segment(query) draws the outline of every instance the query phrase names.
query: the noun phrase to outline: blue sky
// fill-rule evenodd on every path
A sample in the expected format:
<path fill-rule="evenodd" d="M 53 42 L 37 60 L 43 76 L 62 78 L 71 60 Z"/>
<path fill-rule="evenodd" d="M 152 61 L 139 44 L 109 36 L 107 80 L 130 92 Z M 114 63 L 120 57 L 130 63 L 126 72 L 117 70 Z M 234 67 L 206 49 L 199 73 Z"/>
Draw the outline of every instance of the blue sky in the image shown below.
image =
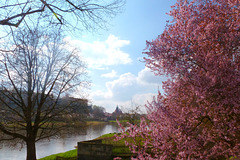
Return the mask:
<path fill-rule="evenodd" d="M 161 82 L 167 78 L 155 76 L 149 69 L 145 68 L 145 63 L 141 61 L 145 55 L 142 53 L 146 46 L 146 40 L 150 40 L 154 39 L 163 32 L 167 20 L 172 18 L 165 14 L 170 11 L 172 5 L 176 4 L 176 0 L 128 0 L 126 4 L 124 12 L 118 15 L 112 20 L 109 23 L 109 28 L 107 31 L 101 30 L 96 34 L 86 33 L 79 37 L 67 37 L 67 40 L 72 44 L 76 46 L 80 49 L 82 55 L 88 64 L 89 75 L 92 83 L 91 88 L 87 96 L 92 104 L 101 106 L 105 108 L 108 113 L 114 111 L 117 105 L 124 108 L 128 107 L 133 103 L 136 105 L 144 105 L 147 100 L 151 100 L 153 96 L 157 94 L 159 88 L 162 93 Z"/>

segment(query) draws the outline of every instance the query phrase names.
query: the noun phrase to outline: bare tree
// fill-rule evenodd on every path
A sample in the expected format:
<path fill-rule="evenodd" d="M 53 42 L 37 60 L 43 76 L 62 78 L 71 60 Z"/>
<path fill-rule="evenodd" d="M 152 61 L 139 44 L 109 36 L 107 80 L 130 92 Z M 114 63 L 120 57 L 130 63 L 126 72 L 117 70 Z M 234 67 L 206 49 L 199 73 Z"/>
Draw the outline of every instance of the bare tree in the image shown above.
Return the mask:
<path fill-rule="evenodd" d="M 107 19 L 112 17 L 121 11 L 121 9 L 125 3 L 125 0 L 100 0 L 102 1 L 94 0 L 35 0 L 0 0 L 0 25 L 14 26 L 17 27 L 28 17 L 39 17 L 43 18 L 45 22 L 52 24 L 59 24 L 70 25 L 74 27 L 88 29 L 92 29 L 97 27 L 104 27 Z"/>
<path fill-rule="evenodd" d="M 37 29 L 33 30 L 18 30 L 16 34 L 13 34 L 13 42 L 7 42 L 11 45 L 9 49 L 5 48 L 8 52 L 0 51 L 0 100 L 1 104 L 0 109 L 0 141 L 9 140 L 13 140 L 17 142 L 25 142 L 27 149 L 27 160 L 36 160 L 36 150 L 35 143 L 40 140 L 58 135 L 60 130 L 69 122 L 70 115 L 76 109 L 76 105 L 72 105 L 69 102 L 63 101 L 63 96 L 80 86 L 87 85 L 86 67 L 79 57 L 77 50 L 71 50 L 71 48 L 67 46 L 60 35 L 60 32 L 49 33 Z M 57 119 L 62 119 L 62 124 L 57 123 Z"/>
<path fill-rule="evenodd" d="M 140 113 L 142 113 L 141 108 L 143 106 L 135 104 L 132 100 L 131 102 L 131 104 L 130 108 L 126 108 L 123 114 L 124 114 L 123 117 L 123 119 L 128 121 L 130 123 L 134 125 L 139 123 L 140 120 L 143 115 Z"/>
<path fill-rule="evenodd" d="M 93 115 L 93 119 L 98 120 L 103 120 L 105 116 L 104 112 L 105 114 L 105 108 L 100 106 L 94 105 L 92 107 L 92 112 L 91 112 Z"/>

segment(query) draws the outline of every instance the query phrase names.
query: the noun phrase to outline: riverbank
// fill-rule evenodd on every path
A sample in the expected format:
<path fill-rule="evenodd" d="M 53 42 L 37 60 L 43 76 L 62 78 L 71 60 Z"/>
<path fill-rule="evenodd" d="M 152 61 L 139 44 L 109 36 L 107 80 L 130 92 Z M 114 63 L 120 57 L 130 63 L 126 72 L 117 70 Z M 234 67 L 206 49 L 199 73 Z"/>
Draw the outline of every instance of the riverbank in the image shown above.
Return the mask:
<path fill-rule="evenodd" d="M 125 146 L 124 141 L 124 140 L 119 141 L 115 141 L 115 134 L 117 133 L 109 133 L 111 134 L 106 134 L 99 137 L 94 140 L 102 140 L 102 143 L 105 144 L 109 144 L 113 145 L 113 149 L 112 151 L 114 156 L 119 156 L 117 157 L 126 156 L 131 156 L 132 154 L 129 150 L 129 148 Z M 77 149 L 73 149 L 75 150 L 71 150 L 63 153 L 54 154 L 37 160 L 56 160 L 56 157 L 71 158 L 77 158 Z"/>
<path fill-rule="evenodd" d="M 37 152 L 37 158 L 42 158 L 47 156 L 72 150 L 74 149 L 74 146 L 77 146 L 77 142 L 84 141 L 86 141 L 94 139 L 104 134 L 118 132 L 118 125 L 115 123 L 110 123 L 101 121 L 99 122 L 95 122 L 91 121 L 93 122 L 86 122 L 85 124 L 89 123 L 88 124 L 81 128 L 76 133 L 65 135 L 55 138 L 55 137 L 37 142 L 36 144 Z M 9 146 L 2 143 L 0 145 L 0 160 L 19 160 L 26 159 L 26 146 L 24 145 L 20 145 L 13 148 Z M 92 124 L 94 125 L 89 125 Z"/>
<path fill-rule="evenodd" d="M 90 125 L 98 125 L 111 123 L 115 123 L 117 122 L 103 121 L 86 121 L 85 123 L 87 123 L 85 124 L 89 126 Z"/>

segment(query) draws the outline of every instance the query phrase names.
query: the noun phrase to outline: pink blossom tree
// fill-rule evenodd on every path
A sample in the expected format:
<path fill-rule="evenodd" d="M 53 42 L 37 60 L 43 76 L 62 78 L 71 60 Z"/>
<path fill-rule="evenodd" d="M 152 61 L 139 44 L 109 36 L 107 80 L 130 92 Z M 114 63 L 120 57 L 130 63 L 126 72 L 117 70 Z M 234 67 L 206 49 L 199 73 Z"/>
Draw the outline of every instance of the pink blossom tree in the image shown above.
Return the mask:
<path fill-rule="evenodd" d="M 147 56 L 145 59 L 146 65 L 157 75 L 169 75 L 171 78 L 164 83 L 163 87 L 165 91 L 165 95 L 160 94 L 150 103 L 146 104 L 148 111 L 148 115 L 146 119 L 142 119 L 140 125 L 133 125 L 129 124 L 128 129 L 122 128 L 122 134 L 119 138 L 129 137 L 133 139 L 126 143 L 134 153 L 137 153 L 137 159 L 227 159 L 231 157 L 240 157 L 240 4 L 239 0 L 178 0 L 171 10 L 169 14 L 173 19 L 169 22 L 164 31 L 158 38 L 147 43 Z"/>

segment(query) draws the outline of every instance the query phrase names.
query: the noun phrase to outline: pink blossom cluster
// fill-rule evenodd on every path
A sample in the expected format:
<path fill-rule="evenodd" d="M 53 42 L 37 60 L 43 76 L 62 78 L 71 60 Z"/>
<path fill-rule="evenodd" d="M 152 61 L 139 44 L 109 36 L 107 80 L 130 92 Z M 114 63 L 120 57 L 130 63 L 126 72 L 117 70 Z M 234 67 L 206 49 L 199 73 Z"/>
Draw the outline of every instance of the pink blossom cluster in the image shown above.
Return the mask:
<path fill-rule="evenodd" d="M 165 91 L 165 95 L 160 94 L 151 102 L 146 105 L 148 112 L 148 116 L 142 119 L 140 125 L 135 125 L 129 124 L 128 129 L 122 127 L 122 135 L 116 139 L 127 138 L 133 139 L 126 141 L 132 152 L 138 155 L 136 159 L 150 159 L 154 160 L 165 159 L 227 159 L 233 157 L 240 158 L 240 4 L 239 0 L 178 0 L 169 14 L 173 19 L 166 27 L 163 33 L 158 38 L 147 43 L 147 58 L 145 58 L 146 65 L 157 75 L 169 75 L 171 78 L 164 83 L 163 87 Z"/>

